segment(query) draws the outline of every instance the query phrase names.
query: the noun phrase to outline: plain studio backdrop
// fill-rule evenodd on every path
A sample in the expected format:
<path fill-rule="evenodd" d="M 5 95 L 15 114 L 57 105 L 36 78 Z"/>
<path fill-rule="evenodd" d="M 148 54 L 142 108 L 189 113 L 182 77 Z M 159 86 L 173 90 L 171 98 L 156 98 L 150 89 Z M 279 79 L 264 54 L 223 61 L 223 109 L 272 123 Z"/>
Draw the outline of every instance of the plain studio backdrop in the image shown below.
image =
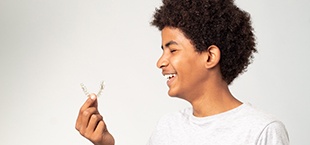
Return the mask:
<path fill-rule="evenodd" d="M 104 117 L 110 131 L 114 135 L 117 145 L 141 145 L 146 144 L 158 120 L 162 115 L 191 106 L 186 101 L 169 97 L 167 93 L 166 79 L 161 75 L 161 71 L 156 66 L 156 62 L 161 54 L 161 39 L 160 32 L 149 24 L 152 18 L 155 8 L 161 5 L 161 0 L 16 0 L 0 0 L 0 84 L 1 102 L 0 141 L 2 145 L 90 145 L 91 143 L 80 135 L 75 129 L 75 121 L 80 107 L 86 99 L 79 84 L 83 82 L 90 92 L 98 92 L 101 81 L 105 81 L 106 86 L 99 100 L 99 109 Z M 308 145 L 310 125 L 309 88 L 308 81 L 310 81 L 309 66 L 310 42 L 310 1 L 302 0 L 237 0 L 237 5 L 251 14 L 257 40 L 259 53 L 255 55 L 254 63 L 248 67 L 248 71 L 236 79 L 230 87 L 234 95 L 244 102 L 248 102 L 272 114 L 284 122 L 289 133 L 291 144 L 302 145 Z"/>

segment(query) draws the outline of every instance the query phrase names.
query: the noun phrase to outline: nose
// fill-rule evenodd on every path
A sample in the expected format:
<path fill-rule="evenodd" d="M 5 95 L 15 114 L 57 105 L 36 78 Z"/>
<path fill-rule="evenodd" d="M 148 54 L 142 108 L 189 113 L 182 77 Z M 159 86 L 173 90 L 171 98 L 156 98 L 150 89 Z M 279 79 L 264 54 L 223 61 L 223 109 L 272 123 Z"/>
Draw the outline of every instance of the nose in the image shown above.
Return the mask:
<path fill-rule="evenodd" d="M 166 58 L 164 54 L 158 59 L 157 63 L 157 67 L 161 69 L 162 68 L 168 66 L 169 62 L 167 58 Z"/>

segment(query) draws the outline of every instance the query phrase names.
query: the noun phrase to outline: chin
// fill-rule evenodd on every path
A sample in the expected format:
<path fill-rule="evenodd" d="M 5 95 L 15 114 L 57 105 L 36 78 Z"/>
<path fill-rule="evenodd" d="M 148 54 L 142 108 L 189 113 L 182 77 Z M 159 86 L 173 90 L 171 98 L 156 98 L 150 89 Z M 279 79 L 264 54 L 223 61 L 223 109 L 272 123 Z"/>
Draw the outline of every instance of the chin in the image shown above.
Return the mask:
<path fill-rule="evenodd" d="M 183 92 L 178 91 L 169 89 L 168 94 L 170 97 L 175 98 L 183 99 L 187 101 L 189 101 L 186 96 L 185 96 Z"/>
<path fill-rule="evenodd" d="M 169 89 L 168 94 L 170 97 L 174 97 L 181 98 L 179 93 L 176 91 L 170 90 Z"/>
<path fill-rule="evenodd" d="M 174 92 L 170 90 L 169 89 L 168 94 L 170 97 L 177 97 L 177 94 Z"/>

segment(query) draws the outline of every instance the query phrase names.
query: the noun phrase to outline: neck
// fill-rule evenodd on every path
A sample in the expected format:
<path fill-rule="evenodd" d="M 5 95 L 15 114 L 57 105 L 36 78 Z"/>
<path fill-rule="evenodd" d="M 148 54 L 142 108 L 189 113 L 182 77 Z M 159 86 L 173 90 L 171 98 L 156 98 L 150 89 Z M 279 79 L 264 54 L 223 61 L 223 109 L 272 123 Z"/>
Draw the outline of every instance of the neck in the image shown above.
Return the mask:
<path fill-rule="evenodd" d="M 228 111 L 229 110 L 233 109 L 241 105 L 242 103 L 234 97 L 233 96 L 230 92 L 228 86 L 224 81 L 217 83 L 212 83 L 212 85 L 210 86 L 204 87 L 206 88 L 200 96 L 193 96 L 194 99 L 188 101 L 192 104 L 193 108 L 193 115 L 197 117 L 204 117 L 213 115 Z"/>

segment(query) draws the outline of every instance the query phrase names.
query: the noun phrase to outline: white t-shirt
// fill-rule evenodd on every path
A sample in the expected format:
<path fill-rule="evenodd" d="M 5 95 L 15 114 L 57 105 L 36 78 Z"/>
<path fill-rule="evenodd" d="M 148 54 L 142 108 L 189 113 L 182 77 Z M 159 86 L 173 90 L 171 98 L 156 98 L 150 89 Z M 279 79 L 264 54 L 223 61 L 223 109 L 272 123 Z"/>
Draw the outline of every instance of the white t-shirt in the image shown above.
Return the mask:
<path fill-rule="evenodd" d="M 253 107 L 249 103 L 245 103 L 236 108 L 216 115 L 200 118 L 193 116 L 193 108 L 188 108 L 176 113 L 165 115 L 159 122 L 149 141 L 148 145 L 289 145 L 289 140 L 287 132 L 284 125 L 279 121 L 275 119 L 271 116 Z"/>

